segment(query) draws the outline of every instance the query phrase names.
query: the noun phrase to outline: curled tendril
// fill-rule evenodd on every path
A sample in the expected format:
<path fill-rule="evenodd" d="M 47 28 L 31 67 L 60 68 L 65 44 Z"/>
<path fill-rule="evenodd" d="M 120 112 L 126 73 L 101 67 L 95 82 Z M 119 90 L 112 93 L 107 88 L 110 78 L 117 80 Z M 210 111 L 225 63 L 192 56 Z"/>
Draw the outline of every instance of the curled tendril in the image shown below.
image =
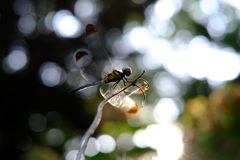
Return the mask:
<path fill-rule="evenodd" d="M 76 160 L 80 160 L 86 149 L 88 141 L 89 141 L 91 135 L 94 133 L 100 122 L 102 117 L 102 113 L 104 105 L 112 98 L 117 95 L 129 88 L 133 86 L 134 86 L 140 89 L 143 94 L 144 94 L 144 99 L 145 97 L 144 91 L 140 88 L 142 87 L 137 86 L 137 82 L 140 80 L 144 82 L 146 82 L 148 88 L 148 84 L 147 81 L 141 78 L 142 76 L 145 72 L 145 69 L 137 78 L 132 81 L 131 82 L 130 84 L 126 86 L 122 89 L 115 93 L 114 93 L 110 96 L 104 99 L 98 106 L 98 110 L 96 115 L 91 125 L 86 132 L 82 138 L 80 142 L 80 147 L 79 147 L 77 155 Z"/>

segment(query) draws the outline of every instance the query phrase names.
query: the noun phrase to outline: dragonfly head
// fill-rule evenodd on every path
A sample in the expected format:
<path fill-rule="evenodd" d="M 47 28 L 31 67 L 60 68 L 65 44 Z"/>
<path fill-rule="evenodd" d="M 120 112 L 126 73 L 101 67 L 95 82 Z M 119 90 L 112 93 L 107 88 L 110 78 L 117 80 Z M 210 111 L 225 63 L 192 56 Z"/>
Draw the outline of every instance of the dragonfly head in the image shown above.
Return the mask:
<path fill-rule="evenodd" d="M 122 68 L 122 70 L 123 74 L 127 76 L 127 77 L 131 75 L 132 71 L 133 70 L 129 67 L 126 67 Z"/>

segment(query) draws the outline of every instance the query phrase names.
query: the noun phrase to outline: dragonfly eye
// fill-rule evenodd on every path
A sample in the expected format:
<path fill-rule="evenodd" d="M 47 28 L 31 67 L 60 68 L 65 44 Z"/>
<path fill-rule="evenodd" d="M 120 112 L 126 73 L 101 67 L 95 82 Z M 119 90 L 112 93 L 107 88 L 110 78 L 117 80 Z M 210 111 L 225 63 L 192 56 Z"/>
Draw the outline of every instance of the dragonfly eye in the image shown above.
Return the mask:
<path fill-rule="evenodd" d="M 130 67 L 125 67 L 121 69 L 123 70 L 121 71 L 125 74 L 123 75 L 130 76 L 132 72 L 132 71 Z"/>

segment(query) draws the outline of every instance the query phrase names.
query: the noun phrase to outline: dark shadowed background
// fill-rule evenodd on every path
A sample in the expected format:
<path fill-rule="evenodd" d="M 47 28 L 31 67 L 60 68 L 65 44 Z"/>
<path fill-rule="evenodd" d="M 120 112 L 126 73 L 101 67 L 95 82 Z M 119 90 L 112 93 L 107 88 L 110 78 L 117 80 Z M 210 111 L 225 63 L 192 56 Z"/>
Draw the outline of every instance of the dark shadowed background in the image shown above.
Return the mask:
<path fill-rule="evenodd" d="M 0 141 L 1 159 L 26 160 L 73 160 L 76 154 L 81 137 L 90 125 L 96 113 L 98 104 L 103 100 L 96 87 L 90 88 L 74 95 L 69 95 L 67 91 L 89 82 L 83 79 L 73 61 L 73 54 L 78 48 L 87 47 L 83 37 L 86 25 L 90 23 L 96 25 L 99 29 L 103 45 L 112 59 L 115 68 L 120 69 L 125 66 L 131 67 L 133 71 L 131 78 L 136 78 L 145 68 L 146 72 L 143 77 L 149 82 L 150 88 L 146 93 L 147 97 L 145 106 L 134 115 L 126 114 L 120 110 L 108 104 L 104 109 L 102 121 L 91 139 L 85 158 L 87 160 L 101 159 L 112 160 L 154 160 L 159 159 L 164 160 L 187 159 L 191 160 L 240 159 L 240 83 L 239 79 L 240 63 L 239 51 L 240 41 L 239 27 L 240 11 L 240 2 L 236 1 L 203 0 L 199 1 L 189 0 L 80 0 L 45 0 L 41 1 L 31 0 L 16 0 L 10 1 L 2 0 L 0 4 L 0 87 L 1 91 L 0 106 Z M 142 95 L 132 95 L 133 99 L 140 107 L 143 100 Z"/>

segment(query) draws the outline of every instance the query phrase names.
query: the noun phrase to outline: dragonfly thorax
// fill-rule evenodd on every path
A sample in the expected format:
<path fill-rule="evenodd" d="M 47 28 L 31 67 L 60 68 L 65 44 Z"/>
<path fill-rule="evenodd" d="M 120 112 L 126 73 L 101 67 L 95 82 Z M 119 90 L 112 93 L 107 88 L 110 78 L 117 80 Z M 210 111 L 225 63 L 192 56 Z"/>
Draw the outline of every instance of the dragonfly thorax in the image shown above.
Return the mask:
<path fill-rule="evenodd" d="M 124 73 L 118 70 L 112 70 L 111 72 L 104 76 L 104 77 L 103 81 L 107 83 L 112 82 L 116 82 L 122 80 L 124 77 L 125 76 Z"/>

